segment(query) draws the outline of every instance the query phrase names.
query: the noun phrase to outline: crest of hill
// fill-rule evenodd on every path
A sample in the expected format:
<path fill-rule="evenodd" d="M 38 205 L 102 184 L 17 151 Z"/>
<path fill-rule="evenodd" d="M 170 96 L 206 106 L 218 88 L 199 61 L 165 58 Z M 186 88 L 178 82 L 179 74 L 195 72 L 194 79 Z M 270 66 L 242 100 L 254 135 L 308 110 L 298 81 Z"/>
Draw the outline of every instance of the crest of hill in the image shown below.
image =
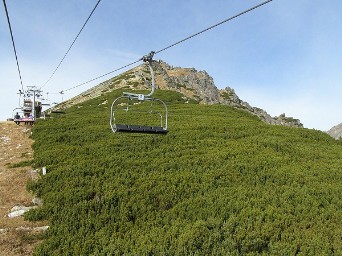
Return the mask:
<path fill-rule="evenodd" d="M 240 99 L 232 88 L 228 87 L 224 89 L 219 89 L 215 86 L 213 78 L 205 71 L 198 71 L 194 68 L 188 68 L 174 67 L 160 60 L 153 63 L 155 74 L 155 78 L 158 89 L 175 91 L 183 94 L 185 99 L 197 100 L 201 104 L 219 104 L 228 105 L 237 108 L 243 109 L 252 114 L 257 116 L 262 120 L 267 123 L 275 125 L 280 125 L 303 128 L 303 124 L 297 119 L 290 117 L 286 117 L 284 113 L 276 117 L 271 117 L 265 110 L 252 106 L 248 103 Z M 150 70 L 146 64 L 142 64 L 128 71 L 101 83 L 78 95 L 56 106 L 56 108 L 68 108 L 74 105 L 110 92 L 117 89 L 124 88 L 134 90 L 149 89 Z"/>
<path fill-rule="evenodd" d="M 336 139 L 341 139 L 342 137 L 342 123 L 339 124 L 333 127 L 328 131 L 327 132 L 329 135 Z"/>

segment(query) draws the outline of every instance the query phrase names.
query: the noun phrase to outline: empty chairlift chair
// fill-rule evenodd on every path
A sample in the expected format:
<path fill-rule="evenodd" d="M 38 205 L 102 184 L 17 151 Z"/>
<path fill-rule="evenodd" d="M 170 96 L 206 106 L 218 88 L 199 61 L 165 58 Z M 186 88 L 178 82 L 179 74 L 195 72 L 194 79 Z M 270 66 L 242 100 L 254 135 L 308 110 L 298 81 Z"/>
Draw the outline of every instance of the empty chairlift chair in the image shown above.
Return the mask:
<path fill-rule="evenodd" d="M 148 63 L 151 75 L 151 92 L 148 94 L 140 94 L 128 92 L 124 92 L 123 95 L 114 100 L 111 106 L 110 127 L 114 133 L 119 132 L 151 133 L 156 134 L 166 134 L 168 131 L 167 127 L 168 111 L 166 104 L 162 100 L 152 97 L 155 89 L 155 82 L 154 73 L 152 65 L 152 58 L 155 52 L 151 52 L 150 54 L 143 57 L 142 60 Z"/>

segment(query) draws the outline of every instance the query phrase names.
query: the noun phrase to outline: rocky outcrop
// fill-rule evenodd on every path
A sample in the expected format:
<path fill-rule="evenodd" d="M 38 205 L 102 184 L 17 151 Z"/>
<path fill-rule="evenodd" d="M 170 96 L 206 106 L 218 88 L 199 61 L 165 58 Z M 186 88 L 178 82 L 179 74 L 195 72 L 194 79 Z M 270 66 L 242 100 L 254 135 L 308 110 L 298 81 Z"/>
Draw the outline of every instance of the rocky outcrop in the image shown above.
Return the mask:
<path fill-rule="evenodd" d="M 187 98 L 195 100 L 202 104 L 222 104 L 243 109 L 257 116 L 266 123 L 277 125 L 283 125 L 297 127 L 304 127 L 298 119 L 287 117 L 283 114 L 277 117 L 272 117 L 265 111 L 259 108 L 253 107 L 246 102 L 240 100 L 233 89 L 229 87 L 220 90 L 215 86 L 213 78 L 205 71 L 198 71 L 193 68 L 186 68 L 174 67 L 162 61 L 154 61 L 153 66 L 155 73 L 155 80 L 156 84 L 159 89 L 176 91 L 181 93 Z M 71 106 L 82 102 L 119 88 L 136 89 L 150 89 L 150 71 L 147 65 L 143 64 L 139 66 L 106 81 L 57 106 L 59 108 L 67 108 Z"/>
<path fill-rule="evenodd" d="M 210 77 L 206 71 L 198 71 L 193 68 L 185 68 L 173 67 L 164 62 L 159 61 L 159 65 L 156 65 L 157 69 L 156 81 L 158 85 L 158 82 L 166 89 L 180 92 L 186 96 L 196 100 L 203 104 L 220 104 L 219 99 L 220 95 L 219 91 L 215 85 L 212 77 Z"/>
<path fill-rule="evenodd" d="M 329 135 L 336 139 L 341 139 L 342 137 L 342 123 L 340 123 L 340 124 L 333 127 L 328 131 L 327 132 Z"/>
<path fill-rule="evenodd" d="M 255 107 L 250 106 L 250 104 L 244 101 L 243 101 L 238 97 L 233 89 L 229 87 L 224 88 L 226 89 L 220 90 L 220 103 L 223 104 L 243 109 L 257 116 L 262 120 L 267 123 L 275 125 L 281 125 L 295 127 L 303 128 L 303 124 L 297 119 L 295 119 L 291 117 L 286 117 L 285 114 L 281 114 L 281 115 L 277 117 L 273 117 L 268 114 L 267 112 L 262 109 Z"/>
<path fill-rule="evenodd" d="M 28 207 L 21 205 L 16 205 L 18 206 L 14 206 L 11 210 L 9 214 L 8 212 L 7 216 L 10 218 L 13 218 L 21 216 L 26 212 L 33 208 L 37 208 L 34 206 Z"/>

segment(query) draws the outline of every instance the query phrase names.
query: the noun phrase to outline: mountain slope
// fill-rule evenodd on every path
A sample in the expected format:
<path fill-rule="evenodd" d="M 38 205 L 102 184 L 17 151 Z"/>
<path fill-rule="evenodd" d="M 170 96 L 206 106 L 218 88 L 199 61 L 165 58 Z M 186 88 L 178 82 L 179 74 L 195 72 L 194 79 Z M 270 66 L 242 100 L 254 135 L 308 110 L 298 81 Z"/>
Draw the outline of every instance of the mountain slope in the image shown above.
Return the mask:
<path fill-rule="evenodd" d="M 33 128 L 35 167 L 47 166 L 47 174 L 36 183 L 31 183 L 28 187 L 44 199 L 43 207 L 29 212 L 26 217 L 32 220 L 48 219 L 50 226 L 45 241 L 35 249 L 36 255 L 245 255 L 318 255 L 341 254 L 342 212 L 341 208 L 342 196 L 342 143 L 319 131 L 268 125 L 246 111 L 223 105 L 204 105 L 188 102 L 182 94 L 169 91 L 157 91 L 156 96 L 167 101 L 170 117 L 168 135 L 134 134 L 113 134 L 108 126 L 110 102 L 121 93 L 120 89 L 67 109 L 63 117 L 40 121 Z"/>
<path fill-rule="evenodd" d="M 221 104 L 243 109 L 257 116 L 262 120 L 267 123 L 275 125 L 281 125 L 297 127 L 304 127 L 297 118 L 286 117 L 284 113 L 277 117 L 272 117 L 265 111 L 259 108 L 250 106 L 247 102 L 242 101 L 236 94 L 234 90 L 230 87 L 220 90 L 215 86 L 213 78 L 205 71 L 198 71 L 193 68 L 187 68 L 173 67 L 162 61 L 155 61 L 154 66 L 156 83 L 159 89 L 175 91 L 183 94 L 185 98 L 192 99 L 197 101 L 202 104 Z M 120 88 L 139 89 L 148 89 L 150 76 L 150 72 L 147 65 L 143 64 L 126 72 L 104 82 L 65 102 L 57 106 L 60 108 L 67 108 L 73 105 L 99 96 L 104 93 Z"/>

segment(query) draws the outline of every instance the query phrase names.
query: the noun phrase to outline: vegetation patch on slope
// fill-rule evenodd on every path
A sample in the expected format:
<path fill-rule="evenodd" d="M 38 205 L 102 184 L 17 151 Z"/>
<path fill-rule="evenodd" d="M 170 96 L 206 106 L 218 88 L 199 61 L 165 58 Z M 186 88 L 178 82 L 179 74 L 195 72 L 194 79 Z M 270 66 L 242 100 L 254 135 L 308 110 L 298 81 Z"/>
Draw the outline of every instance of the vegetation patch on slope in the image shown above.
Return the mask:
<path fill-rule="evenodd" d="M 342 143 L 319 131 L 268 125 L 244 111 L 220 105 L 185 104 L 180 94 L 168 91 L 157 91 L 157 97 L 166 99 L 169 109 L 169 133 L 165 135 L 137 134 L 113 134 L 109 126 L 110 103 L 121 91 L 104 95 L 68 109 L 65 116 L 38 122 L 33 131 L 34 142 L 34 163 L 37 167 L 46 166 L 48 173 L 37 182 L 28 186 L 45 201 L 41 208 L 28 212 L 26 218 L 33 220 L 47 219 L 50 225 L 45 241 L 36 248 L 35 255 L 242 255 L 295 255 L 323 255 L 342 254 L 341 236 L 342 232 Z"/>

